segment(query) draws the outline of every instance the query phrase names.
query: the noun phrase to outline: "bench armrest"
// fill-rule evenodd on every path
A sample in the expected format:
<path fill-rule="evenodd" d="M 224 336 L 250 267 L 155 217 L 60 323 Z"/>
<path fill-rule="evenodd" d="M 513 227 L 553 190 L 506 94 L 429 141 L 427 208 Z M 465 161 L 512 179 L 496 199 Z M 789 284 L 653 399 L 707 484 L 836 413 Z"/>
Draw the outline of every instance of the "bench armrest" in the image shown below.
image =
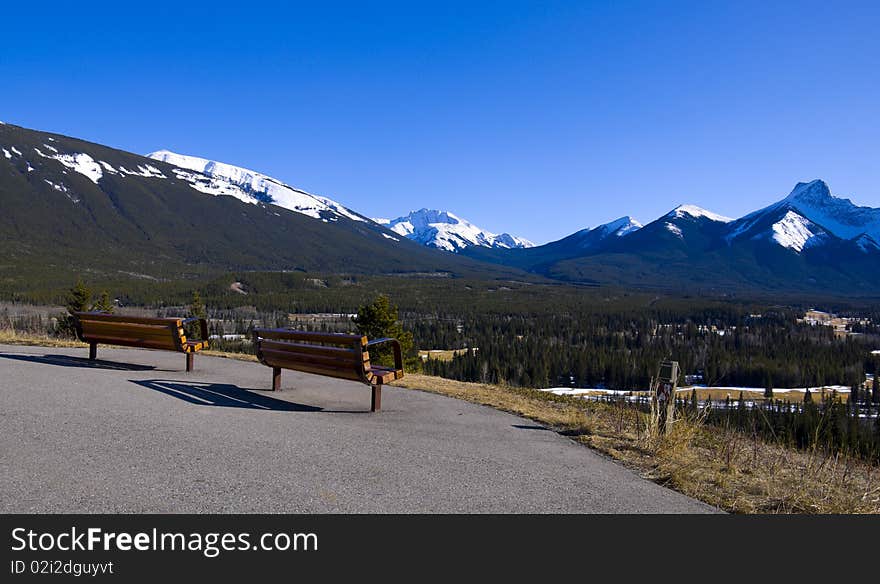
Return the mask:
<path fill-rule="evenodd" d="M 367 342 L 367 349 L 369 347 L 386 343 L 391 343 L 394 357 L 395 369 L 403 370 L 402 354 L 400 344 L 398 340 L 393 338 L 381 338 Z"/>
<path fill-rule="evenodd" d="M 208 341 L 208 332 L 206 319 L 197 317 L 193 317 L 182 320 L 181 325 L 182 326 L 198 321 L 200 328 L 201 340 Z"/>

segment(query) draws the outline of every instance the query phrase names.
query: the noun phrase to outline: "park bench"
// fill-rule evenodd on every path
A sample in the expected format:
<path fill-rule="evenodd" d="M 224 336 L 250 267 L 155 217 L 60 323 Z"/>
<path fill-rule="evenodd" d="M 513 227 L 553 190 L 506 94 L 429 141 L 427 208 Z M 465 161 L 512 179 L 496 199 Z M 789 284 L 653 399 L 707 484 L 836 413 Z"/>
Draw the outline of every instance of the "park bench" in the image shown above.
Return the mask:
<path fill-rule="evenodd" d="M 89 360 L 97 359 L 97 343 L 181 352 L 186 355 L 186 372 L 192 371 L 194 354 L 199 351 L 208 347 L 208 335 L 206 319 L 200 318 L 152 318 L 114 315 L 102 312 L 74 312 L 77 335 L 81 341 L 90 343 Z M 184 326 L 195 322 L 199 323 L 201 340 L 189 340 L 186 336 Z"/>
<path fill-rule="evenodd" d="M 272 391 L 280 390 L 281 369 L 286 369 L 362 382 L 372 387 L 371 411 L 378 411 L 381 407 L 381 388 L 385 384 L 404 377 L 400 343 L 395 339 L 384 338 L 368 341 L 367 337 L 358 335 L 300 331 L 289 329 L 268 329 L 258 328 L 253 330 L 254 344 L 258 361 L 273 369 Z M 384 367 L 370 363 L 369 348 L 390 342 L 393 351 L 394 367 Z"/>

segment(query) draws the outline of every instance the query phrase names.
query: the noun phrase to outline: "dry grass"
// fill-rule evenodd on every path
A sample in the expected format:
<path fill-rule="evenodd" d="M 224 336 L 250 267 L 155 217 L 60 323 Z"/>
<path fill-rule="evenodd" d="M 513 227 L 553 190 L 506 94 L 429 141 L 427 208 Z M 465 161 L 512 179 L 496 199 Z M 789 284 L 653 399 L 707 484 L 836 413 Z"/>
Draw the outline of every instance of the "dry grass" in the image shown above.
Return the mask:
<path fill-rule="evenodd" d="M 201 355 L 214 356 L 236 360 L 252 362 L 257 362 L 257 359 L 255 355 L 240 353 L 224 352 L 212 350 L 203 350 L 198 354 Z"/>
<path fill-rule="evenodd" d="M 38 335 L 31 333 L 17 333 L 11 330 L 4 329 L 0 331 L 0 344 L 41 346 L 50 347 L 71 347 L 75 348 L 88 347 L 88 345 L 77 340 L 56 338 L 45 335 Z"/>
<path fill-rule="evenodd" d="M 407 374 L 396 386 L 430 392 L 489 406 L 525 417 L 548 426 L 624 464 L 649 479 L 730 512 L 743 513 L 880 513 L 880 469 L 863 461 L 841 455 L 829 455 L 818 451 L 806 452 L 767 442 L 758 437 L 703 424 L 697 419 L 677 419 L 669 435 L 655 438 L 646 432 L 646 415 L 625 404 L 599 403 L 532 390 L 476 383 L 468 383 L 417 374 Z M 0 343 L 62 347 L 86 347 L 84 343 L 0 331 Z M 202 354 L 255 362 L 253 355 L 208 351 Z"/>
<path fill-rule="evenodd" d="M 419 350 L 418 353 L 419 358 L 424 360 L 429 358 L 434 360 L 445 361 L 451 361 L 456 356 L 467 354 L 470 349 L 459 349 L 455 350 Z"/>

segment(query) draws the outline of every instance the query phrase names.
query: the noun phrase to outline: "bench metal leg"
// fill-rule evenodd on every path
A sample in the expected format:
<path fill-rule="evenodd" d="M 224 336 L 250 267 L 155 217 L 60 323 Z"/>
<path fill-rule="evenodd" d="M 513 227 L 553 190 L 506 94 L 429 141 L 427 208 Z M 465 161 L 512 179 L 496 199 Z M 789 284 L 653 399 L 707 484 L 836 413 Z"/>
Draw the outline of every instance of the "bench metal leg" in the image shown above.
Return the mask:
<path fill-rule="evenodd" d="M 281 387 L 281 368 L 273 368 L 272 391 L 280 391 Z"/>
<path fill-rule="evenodd" d="M 194 367 L 194 354 L 192 353 L 186 353 L 186 371 L 188 372 L 192 372 Z"/>
<path fill-rule="evenodd" d="M 92 360 L 96 360 L 97 347 L 97 343 L 93 342 L 91 342 L 89 348 L 89 359 Z"/>
<path fill-rule="evenodd" d="M 382 385 L 380 384 L 378 385 L 372 385 L 371 412 L 375 412 L 381 410 L 381 395 Z"/>

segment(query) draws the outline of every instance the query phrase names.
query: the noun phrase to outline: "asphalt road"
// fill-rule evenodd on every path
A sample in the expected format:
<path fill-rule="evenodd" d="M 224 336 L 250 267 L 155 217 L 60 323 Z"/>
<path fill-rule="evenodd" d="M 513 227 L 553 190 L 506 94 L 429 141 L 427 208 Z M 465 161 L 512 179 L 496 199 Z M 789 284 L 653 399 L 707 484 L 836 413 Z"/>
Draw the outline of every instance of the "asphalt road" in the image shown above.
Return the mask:
<path fill-rule="evenodd" d="M 531 421 L 485 407 L 424 392 L 388 387 L 383 391 L 383 412 L 369 413 L 370 389 L 360 384 L 284 371 L 281 392 L 270 393 L 271 369 L 258 364 L 197 355 L 194 373 L 185 374 L 183 354 L 99 347 L 98 362 L 87 361 L 87 349 L 62 349 L 0 345 L 0 512 L 162 513 L 166 512 L 317 513 L 703 513 L 715 509 L 643 479 L 628 470 Z"/>

